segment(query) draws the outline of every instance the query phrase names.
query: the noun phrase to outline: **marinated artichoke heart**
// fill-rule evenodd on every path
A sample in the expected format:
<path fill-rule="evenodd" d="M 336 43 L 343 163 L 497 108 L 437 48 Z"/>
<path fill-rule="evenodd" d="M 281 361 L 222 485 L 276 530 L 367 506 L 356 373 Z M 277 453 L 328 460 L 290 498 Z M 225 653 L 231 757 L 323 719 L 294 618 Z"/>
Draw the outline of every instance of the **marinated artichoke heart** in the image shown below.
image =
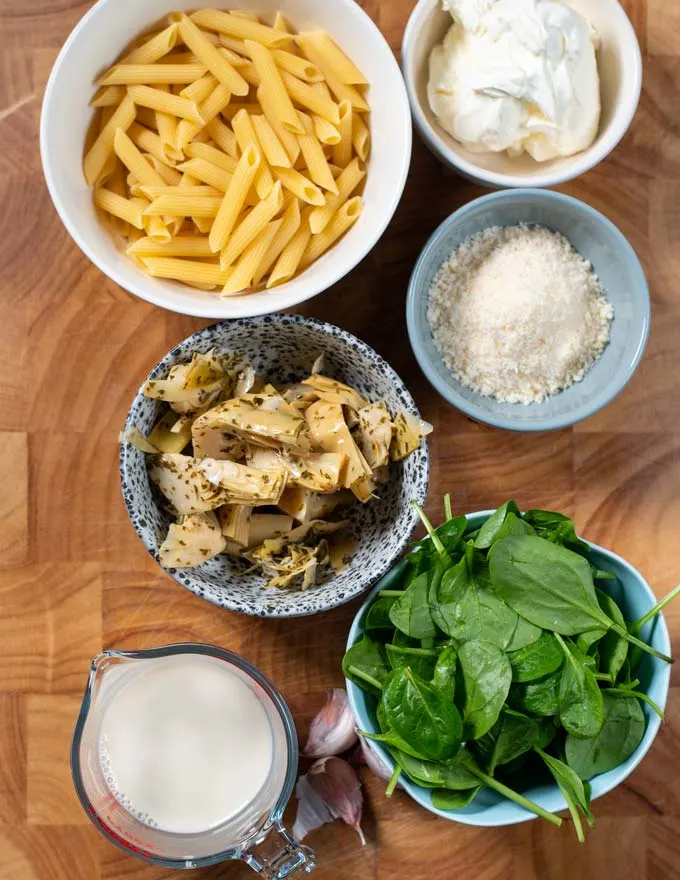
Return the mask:
<path fill-rule="evenodd" d="M 367 404 L 358 411 L 358 425 L 354 432 L 358 446 L 372 471 L 383 467 L 389 463 L 390 446 L 392 441 L 393 427 L 390 415 L 384 403 L 380 402 L 373 404 Z"/>
<path fill-rule="evenodd" d="M 248 463 L 257 468 L 264 469 L 283 467 L 288 470 L 288 485 L 303 487 L 324 494 L 336 492 L 343 488 L 347 456 L 336 453 L 310 453 L 304 456 L 297 456 L 290 454 L 283 454 L 267 449 L 252 447 L 248 454 Z"/>
<path fill-rule="evenodd" d="M 190 456 L 179 454 L 163 454 L 154 459 L 149 469 L 149 476 L 179 515 L 186 515 L 213 510 L 229 500 L 226 492 L 211 482 L 200 468 L 201 461 Z"/>
<path fill-rule="evenodd" d="M 197 461 L 197 469 L 202 473 L 212 486 L 226 494 L 226 500 L 231 503 L 248 504 L 252 506 L 277 505 L 286 484 L 287 474 L 284 469 L 274 470 L 261 470 L 231 461 L 203 459 Z"/>
<path fill-rule="evenodd" d="M 419 448 L 421 439 L 429 435 L 433 429 L 432 425 L 408 412 L 402 411 L 395 417 L 393 425 L 393 435 L 390 450 L 390 458 L 394 461 L 402 460 Z"/>
<path fill-rule="evenodd" d="M 264 541 L 262 545 L 246 554 L 248 558 L 270 577 L 268 587 L 298 587 L 303 590 L 315 585 L 328 571 L 331 565 L 331 557 L 325 536 L 346 527 L 346 522 L 329 523 L 321 521 L 312 521 L 276 538 Z"/>
<path fill-rule="evenodd" d="M 347 465 L 345 475 L 344 486 L 354 491 L 354 487 L 367 477 L 371 477 L 371 469 L 356 444 L 345 421 L 342 406 L 337 403 L 329 403 L 324 400 L 319 400 L 307 409 L 305 415 L 313 443 L 325 451 L 348 456 Z"/>
<path fill-rule="evenodd" d="M 329 515 L 339 506 L 349 504 L 353 499 L 353 494 L 345 490 L 331 494 L 320 494 L 302 487 L 289 487 L 283 493 L 278 503 L 279 508 L 301 523 L 307 523 L 313 520 L 319 520 Z"/>
<path fill-rule="evenodd" d="M 182 518 L 179 522 L 170 525 L 167 537 L 159 549 L 159 560 L 162 566 L 166 568 L 194 567 L 223 552 L 227 542 L 222 534 L 215 512 L 194 513 Z"/>
<path fill-rule="evenodd" d="M 319 398 L 329 403 L 336 403 L 350 408 L 357 411 L 368 405 L 363 398 L 356 390 L 340 382 L 319 374 L 315 374 L 304 380 L 304 385 L 310 386 L 316 390 Z"/>

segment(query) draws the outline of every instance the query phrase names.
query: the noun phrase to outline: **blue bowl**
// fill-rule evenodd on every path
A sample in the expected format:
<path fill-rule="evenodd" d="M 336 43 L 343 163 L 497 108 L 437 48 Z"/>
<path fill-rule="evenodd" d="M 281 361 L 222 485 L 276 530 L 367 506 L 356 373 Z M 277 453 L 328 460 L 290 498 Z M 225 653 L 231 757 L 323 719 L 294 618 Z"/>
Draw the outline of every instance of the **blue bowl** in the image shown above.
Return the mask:
<path fill-rule="evenodd" d="M 537 818 L 534 814 L 488 789 L 481 791 L 470 805 L 462 809 L 445 811 L 432 806 L 431 791 L 402 777 L 401 787 L 425 809 L 446 819 L 472 825 L 493 827 L 514 824 Z M 608 550 L 588 542 L 591 548 L 590 560 L 597 568 L 613 572 L 618 579 L 598 583 L 619 604 L 627 620 L 638 619 L 657 603 L 654 594 L 642 575 L 622 558 Z M 611 791 L 628 777 L 648 752 L 660 727 L 659 717 L 645 703 L 646 730 L 640 745 L 628 760 L 613 770 L 595 777 L 591 781 L 593 800 Z M 646 653 L 635 674 L 640 680 L 640 689 L 647 694 L 663 709 L 666 704 L 670 680 L 670 666 Z M 347 679 L 346 687 L 357 727 L 372 733 L 379 732 L 375 714 L 376 700 Z M 374 588 L 354 619 L 346 647 L 353 645 L 364 633 L 363 622 L 366 613 L 378 592 L 396 583 L 403 567 L 401 562 Z M 522 792 L 529 798 L 550 812 L 555 813 L 568 809 L 566 803 L 556 785 L 544 785 Z M 642 638 L 661 653 L 670 655 L 670 639 L 664 616 L 659 615 L 643 629 Z M 389 753 L 379 742 L 367 741 L 368 745 L 391 772 L 395 767 Z M 467 515 L 468 531 L 479 528 L 493 511 L 483 511 Z"/>
<path fill-rule="evenodd" d="M 589 417 L 611 402 L 626 385 L 638 366 L 647 342 L 650 322 L 650 302 L 646 278 L 636 253 L 618 228 L 597 211 L 579 200 L 549 190 L 517 189 L 487 195 L 468 204 L 447 218 L 433 234 L 419 257 L 410 279 L 407 302 L 407 325 L 412 348 L 423 372 L 443 397 L 474 420 L 504 429 L 520 431 L 547 431 L 567 427 Z M 591 262 L 605 289 L 605 294 L 616 310 L 609 345 L 582 381 L 540 403 L 526 405 L 501 403 L 492 398 L 482 396 L 462 385 L 452 374 L 437 351 L 427 319 L 429 290 L 435 274 L 457 246 L 474 235 L 492 226 L 511 226 L 520 223 L 539 224 L 566 236 L 579 253 Z"/>

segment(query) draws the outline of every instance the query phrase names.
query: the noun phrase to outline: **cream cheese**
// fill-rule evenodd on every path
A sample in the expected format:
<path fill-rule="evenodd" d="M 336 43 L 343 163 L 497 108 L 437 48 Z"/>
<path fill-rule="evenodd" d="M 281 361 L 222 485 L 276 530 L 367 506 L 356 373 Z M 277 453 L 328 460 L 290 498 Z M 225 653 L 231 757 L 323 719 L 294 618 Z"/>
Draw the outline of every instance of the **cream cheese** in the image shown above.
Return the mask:
<path fill-rule="evenodd" d="M 442 44 L 435 47 L 430 56 L 428 95 L 430 105 L 443 128 L 468 149 L 477 153 L 507 151 L 513 156 L 526 151 L 537 161 L 572 155 L 587 148 L 596 138 L 600 115 L 600 88 L 596 57 L 597 38 L 587 21 L 576 11 L 556 0 L 443 0 L 443 6 L 455 19 Z"/>

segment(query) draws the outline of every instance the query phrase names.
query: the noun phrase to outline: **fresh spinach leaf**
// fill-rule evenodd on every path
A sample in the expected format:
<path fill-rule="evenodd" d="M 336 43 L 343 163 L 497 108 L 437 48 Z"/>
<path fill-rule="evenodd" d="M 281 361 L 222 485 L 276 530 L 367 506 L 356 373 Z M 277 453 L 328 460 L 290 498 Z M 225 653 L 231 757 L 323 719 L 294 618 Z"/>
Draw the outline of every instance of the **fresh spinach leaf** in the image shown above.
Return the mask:
<path fill-rule="evenodd" d="M 588 779 L 613 769 L 626 761 L 638 747 L 644 735 L 645 727 L 645 717 L 637 698 L 633 696 L 609 696 L 605 690 L 603 694 L 604 710 L 604 722 L 597 735 L 587 738 L 580 738 L 568 734 L 565 744 L 566 763 L 583 779 Z"/>
<path fill-rule="evenodd" d="M 396 601 L 396 597 L 382 597 L 375 600 L 368 610 L 364 620 L 364 629 L 368 631 L 375 630 L 390 630 L 394 627 L 389 616 L 390 609 Z"/>
<path fill-rule="evenodd" d="M 401 631 L 395 630 L 393 638 L 393 642 L 385 646 L 388 662 L 393 669 L 409 667 L 421 678 L 428 680 L 432 677 L 439 652 L 435 649 L 429 650 L 420 648 L 420 642 L 405 635 Z"/>
<path fill-rule="evenodd" d="M 589 545 L 577 537 L 572 519 L 561 513 L 536 509 L 527 511 L 522 518 L 533 527 L 538 535 L 556 544 L 562 545 L 581 553 L 588 553 Z"/>
<path fill-rule="evenodd" d="M 529 536 L 505 537 L 493 545 L 489 553 L 491 579 L 498 593 L 512 609 L 535 625 L 547 630 L 567 635 L 573 635 L 599 626 L 608 630 L 612 623 L 598 605 L 588 561 L 573 552 L 539 537 Z"/>
<path fill-rule="evenodd" d="M 579 810 L 582 811 L 588 823 L 592 827 L 594 822 L 590 806 L 590 793 L 585 787 L 583 782 L 573 769 L 558 759 L 547 754 L 542 749 L 535 749 L 550 771 L 564 797 L 573 820 L 579 842 L 583 843 L 585 841 Z"/>
<path fill-rule="evenodd" d="M 542 717 L 552 717 L 559 714 L 559 691 L 562 675 L 561 670 L 543 679 L 522 685 L 518 684 L 512 686 L 509 697 L 509 701 L 512 706 L 530 714 Z"/>
<path fill-rule="evenodd" d="M 485 522 L 479 530 L 477 535 L 474 540 L 474 546 L 478 549 L 488 549 L 493 543 L 509 512 L 519 517 L 520 513 L 518 506 L 513 500 L 509 500 L 499 507 Z"/>
<path fill-rule="evenodd" d="M 613 681 L 617 678 L 628 656 L 628 642 L 614 631 L 610 629 L 598 644 L 601 671 L 612 676 Z M 618 605 L 610 596 L 598 589 L 596 593 L 600 606 L 614 624 L 625 630 L 626 622 Z"/>
<path fill-rule="evenodd" d="M 604 721 L 604 710 L 602 693 L 592 671 L 587 668 L 563 640 L 557 635 L 566 657 L 566 663 L 562 675 L 559 692 L 559 714 L 560 720 L 567 733 L 579 737 L 592 737 L 597 735 Z"/>
<path fill-rule="evenodd" d="M 481 784 L 464 791 L 458 791 L 443 789 L 435 789 L 432 793 L 432 804 L 435 809 L 444 810 L 454 810 L 461 809 L 467 806 L 471 803 L 482 788 Z"/>
<path fill-rule="evenodd" d="M 467 527 L 467 520 L 465 516 L 459 516 L 448 520 L 433 531 L 449 555 L 454 554 L 458 551 L 461 538 Z M 421 563 L 426 560 L 431 566 L 439 555 L 430 535 L 414 543 L 411 552 L 405 557 L 410 561 L 422 556 Z"/>
<path fill-rule="evenodd" d="M 488 732 L 475 741 L 474 746 L 475 753 L 480 757 L 482 765 L 487 773 L 493 775 L 497 766 L 505 764 L 534 748 L 538 740 L 539 734 L 539 726 L 532 718 L 508 708 L 504 708 L 495 724 Z"/>
<path fill-rule="evenodd" d="M 543 749 L 547 748 L 555 738 L 559 728 L 559 721 L 551 717 L 543 717 L 534 719 L 538 727 L 538 736 L 534 747 Z"/>
<path fill-rule="evenodd" d="M 436 663 L 432 679 L 432 684 L 452 701 L 454 700 L 457 663 L 457 652 L 452 646 L 448 646 L 440 653 Z"/>
<path fill-rule="evenodd" d="M 553 635 L 544 631 L 537 641 L 519 650 L 508 654 L 512 668 L 513 682 L 522 683 L 541 679 L 558 670 L 564 662 L 564 655 L 562 649 Z"/>
<path fill-rule="evenodd" d="M 425 787 L 435 787 L 456 790 L 464 790 L 477 787 L 479 783 L 479 779 L 467 769 L 466 750 L 462 747 L 457 756 L 446 762 L 436 762 L 419 760 L 407 754 L 401 753 L 396 756 L 404 771 L 414 782 Z"/>
<path fill-rule="evenodd" d="M 484 735 L 495 723 L 507 698 L 512 678 L 512 672 L 509 660 L 499 648 L 490 642 L 472 640 L 462 645 L 459 650 L 458 658 L 464 689 L 464 736 L 466 740 L 474 740 Z"/>
<path fill-rule="evenodd" d="M 582 653 L 586 654 L 605 636 L 608 631 L 601 628 L 597 628 L 578 634 L 576 642 L 577 646 Z"/>
<path fill-rule="evenodd" d="M 430 683 L 421 679 L 409 668 L 394 670 L 383 688 L 381 701 L 387 726 L 428 760 L 445 761 L 454 757 L 460 748 L 462 737 L 462 722 L 458 711 L 449 696 Z"/>
<path fill-rule="evenodd" d="M 505 519 L 494 538 L 493 544 L 504 537 L 524 535 L 536 535 L 536 532 L 530 524 L 526 522 L 513 512 L 508 512 Z"/>
<path fill-rule="evenodd" d="M 522 617 L 518 615 L 516 629 L 510 642 L 505 649 L 507 652 L 514 652 L 534 643 L 541 637 L 543 630 L 535 625 L 530 623 Z"/>
<path fill-rule="evenodd" d="M 364 690 L 380 694 L 383 685 L 391 671 L 387 659 L 383 645 L 373 640 L 368 635 L 364 635 L 345 652 L 342 664 L 342 669 L 345 677 Z"/>
<path fill-rule="evenodd" d="M 389 618 L 393 626 L 411 638 L 420 639 L 436 636 L 436 629 L 430 611 L 428 601 L 428 591 L 431 578 L 429 573 L 424 573 L 419 575 L 407 589 L 402 596 L 396 599 L 389 611 Z"/>

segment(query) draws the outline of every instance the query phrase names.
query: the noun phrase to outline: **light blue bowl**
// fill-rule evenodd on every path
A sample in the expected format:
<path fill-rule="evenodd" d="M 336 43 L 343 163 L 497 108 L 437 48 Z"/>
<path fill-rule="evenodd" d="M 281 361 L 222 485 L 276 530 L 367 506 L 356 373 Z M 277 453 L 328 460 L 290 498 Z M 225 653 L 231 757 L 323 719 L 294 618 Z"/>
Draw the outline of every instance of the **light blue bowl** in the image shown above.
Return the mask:
<path fill-rule="evenodd" d="M 424 808 L 444 818 L 470 825 L 485 826 L 498 826 L 514 824 L 537 818 L 534 814 L 489 790 L 483 790 L 465 809 L 444 811 L 432 806 L 431 791 L 403 778 L 401 784 L 405 791 Z M 639 619 L 657 602 L 654 594 L 642 575 L 621 557 L 588 541 L 591 548 L 591 561 L 600 569 L 614 572 L 618 581 L 601 581 L 602 586 L 620 605 L 627 620 Z M 593 800 L 611 791 L 628 777 L 648 752 L 660 727 L 660 718 L 645 704 L 643 708 L 647 723 L 644 736 L 637 749 L 628 760 L 613 770 L 595 777 L 591 781 Z M 646 693 L 663 709 L 666 704 L 670 680 L 670 666 L 646 653 L 635 675 L 640 681 L 640 689 Z M 346 686 L 357 727 L 372 733 L 379 732 L 375 714 L 376 700 L 347 679 Z M 347 642 L 348 648 L 362 636 L 364 616 L 379 590 L 390 588 L 398 578 L 404 563 L 400 563 L 375 587 L 354 619 Z M 556 785 L 545 785 L 522 792 L 530 799 L 553 814 L 567 809 L 566 803 Z M 664 616 L 659 614 L 642 632 L 642 638 L 660 652 L 670 656 L 670 640 Z M 378 742 L 366 741 L 391 772 L 394 764 L 387 750 Z M 467 515 L 468 531 L 478 528 L 493 511 L 483 511 Z"/>
<path fill-rule="evenodd" d="M 468 204 L 447 218 L 432 235 L 421 254 L 411 276 L 407 301 L 407 325 L 412 348 L 423 372 L 443 397 L 474 420 L 505 429 L 520 431 L 547 431 L 567 427 L 589 417 L 611 402 L 626 385 L 638 366 L 647 342 L 650 322 L 650 302 L 646 278 L 636 253 L 618 228 L 596 210 L 573 198 L 550 190 L 518 189 L 489 194 Z M 427 319 L 429 290 L 435 274 L 456 246 L 490 226 L 511 226 L 519 223 L 539 224 L 565 235 L 580 254 L 590 260 L 605 289 L 605 295 L 615 308 L 610 344 L 582 381 L 538 404 L 506 404 L 478 394 L 465 387 L 452 375 L 436 349 Z"/>

